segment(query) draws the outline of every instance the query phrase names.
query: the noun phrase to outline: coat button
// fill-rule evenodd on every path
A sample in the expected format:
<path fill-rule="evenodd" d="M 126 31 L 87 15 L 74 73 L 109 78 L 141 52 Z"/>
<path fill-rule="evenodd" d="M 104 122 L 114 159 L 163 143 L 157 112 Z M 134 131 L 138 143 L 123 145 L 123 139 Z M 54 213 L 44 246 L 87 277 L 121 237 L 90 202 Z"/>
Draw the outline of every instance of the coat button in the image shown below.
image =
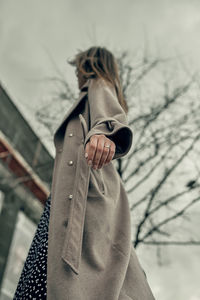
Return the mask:
<path fill-rule="evenodd" d="M 66 219 L 63 224 L 64 224 L 65 227 L 67 227 L 68 223 L 68 219 Z"/>
<path fill-rule="evenodd" d="M 81 143 L 84 143 L 84 139 L 80 140 L 83 142 Z"/>
<path fill-rule="evenodd" d="M 71 159 L 69 162 L 68 160 L 68 165 L 71 165 L 69 166 L 73 165 L 73 161 Z"/>
<path fill-rule="evenodd" d="M 112 131 L 114 127 L 112 123 L 112 121 L 109 121 L 107 122 L 109 130 Z"/>
<path fill-rule="evenodd" d="M 73 133 L 71 133 L 70 132 L 69 137 L 72 137 L 73 135 Z"/>
<path fill-rule="evenodd" d="M 68 197 L 69 200 L 70 198 L 70 201 L 73 197 L 73 195 L 71 193 Z"/>

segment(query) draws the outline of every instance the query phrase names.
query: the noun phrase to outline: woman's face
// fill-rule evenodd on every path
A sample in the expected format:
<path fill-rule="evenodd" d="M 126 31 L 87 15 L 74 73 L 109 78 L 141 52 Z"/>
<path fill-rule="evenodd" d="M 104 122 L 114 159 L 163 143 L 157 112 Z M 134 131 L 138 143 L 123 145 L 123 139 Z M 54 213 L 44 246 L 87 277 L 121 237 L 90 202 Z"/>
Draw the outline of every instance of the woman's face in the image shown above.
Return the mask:
<path fill-rule="evenodd" d="M 86 81 L 86 80 L 83 76 L 81 72 L 76 68 L 76 72 L 75 70 L 76 74 L 76 75 L 78 79 L 78 84 L 80 90 L 82 86 Z"/>

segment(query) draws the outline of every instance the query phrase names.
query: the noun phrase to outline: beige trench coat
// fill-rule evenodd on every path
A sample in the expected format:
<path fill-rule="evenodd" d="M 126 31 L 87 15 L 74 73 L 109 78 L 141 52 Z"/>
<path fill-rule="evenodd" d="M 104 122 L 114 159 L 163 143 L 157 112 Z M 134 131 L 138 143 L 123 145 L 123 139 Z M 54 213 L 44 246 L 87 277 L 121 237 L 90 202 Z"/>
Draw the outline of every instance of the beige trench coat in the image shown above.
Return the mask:
<path fill-rule="evenodd" d="M 133 133 L 127 122 L 126 116 L 118 101 L 114 88 L 102 79 L 95 80 L 91 78 L 83 85 L 78 99 L 73 104 L 56 130 L 54 136 L 54 143 L 56 150 L 51 190 L 51 207 L 49 223 L 48 257 L 47 262 L 47 300 L 150 300 L 154 299 L 143 270 L 140 265 L 131 241 L 131 220 L 128 199 L 121 179 L 112 161 L 100 169 L 95 170 L 88 165 L 84 156 L 86 144 L 93 134 L 104 134 L 115 142 L 116 148 L 113 160 L 127 154 L 132 144 Z"/>

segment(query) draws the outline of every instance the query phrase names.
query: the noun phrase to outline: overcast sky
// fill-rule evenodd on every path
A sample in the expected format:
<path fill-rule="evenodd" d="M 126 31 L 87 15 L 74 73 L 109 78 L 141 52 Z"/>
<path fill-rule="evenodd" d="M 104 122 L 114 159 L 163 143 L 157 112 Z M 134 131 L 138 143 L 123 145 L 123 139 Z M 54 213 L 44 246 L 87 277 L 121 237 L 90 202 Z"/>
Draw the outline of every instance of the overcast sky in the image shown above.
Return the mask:
<path fill-rule="evenodd" d="M 29 120 L 33 128 L 38 128 L 34 120 L 34 109 L 37 105 L 39 100 L 47 95 L 49 91 L 44 88 L 43 77 L 54 75 L 54 70 L 48 54 L 52 56 L 58 66 L 78 93 L 78 88 L 73 67 L 67 65 L 66 60 L 75 54 L 78 49 L 85 49 L 93 45 L 105 46 L 112 51 L 128 50 L 132 51 L 143 47 L 145 36 L 152 48 L 159 49 L 163 55 L 171 55 L 179 53 L 187 56 L 192 66 L 200 67 L 200 1 L 188 0 L 122 0 L 103 0 L 99 1 L 93 0 L 31 0 L 0 0 L 0 79 L 15 103 Z M 138 252 L 148 274 L 149 280 L 158 300 L 200 300 L 199 274 L 199 248 L 182 248 L 175 247 L 164 250 L 165 267 L 160 267 L 156 264 L 155 251 L 148 251 L 152 254 L 147 257 L 142 255 L 142 250 Z"/>
<path fill-rule="evenodd" d="M 7 0 L 0 0 L 0 79 L 6 86 L 17 102 L 28 109 L 39 100 L 43 92 L 41 81 L 46 76 L 52 75 L 54 71 L 47 52 L 52 56 L 58 66 L 77 90 L 76 78 L 72 67 L 66 63 L 66 59 L 74 55 L 78 49 L 85 49 L 94 44 L 104 45 L 114 51 L 127 50 L 131 51 L 142 48 L 145 35 L 152 47 L 159 48 L 161 52 L 169 55 L 177 52 L 188 56 L 196 64 L 200 65 L 200 2 L 192 0 L 142 0 L 138 1 L 130 0 L 117 1 L 113 0 L 103 0 L 99 1 L 93 0 L 41 0 L 19 0 L 15 1 Z"/>

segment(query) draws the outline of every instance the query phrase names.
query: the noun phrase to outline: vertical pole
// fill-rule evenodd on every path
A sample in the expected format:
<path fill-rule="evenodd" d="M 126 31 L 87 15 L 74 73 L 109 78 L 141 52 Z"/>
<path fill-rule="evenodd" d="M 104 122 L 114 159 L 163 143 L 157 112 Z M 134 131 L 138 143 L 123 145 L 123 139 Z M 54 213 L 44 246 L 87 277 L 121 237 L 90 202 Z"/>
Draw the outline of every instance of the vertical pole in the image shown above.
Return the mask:
<path fill-rule="evenodd" d="M 11 191 L 6 191 L 4 195 L 3 203 L 1 212 L 0 217 L 0 290 L 2 289 L 1 288 L 5 271 L 9 253 L 10 248 L 12 240 L 16 225 L 18 213 L 19 211 L 19 201 L 17 201 L 15 194 Z"/>

